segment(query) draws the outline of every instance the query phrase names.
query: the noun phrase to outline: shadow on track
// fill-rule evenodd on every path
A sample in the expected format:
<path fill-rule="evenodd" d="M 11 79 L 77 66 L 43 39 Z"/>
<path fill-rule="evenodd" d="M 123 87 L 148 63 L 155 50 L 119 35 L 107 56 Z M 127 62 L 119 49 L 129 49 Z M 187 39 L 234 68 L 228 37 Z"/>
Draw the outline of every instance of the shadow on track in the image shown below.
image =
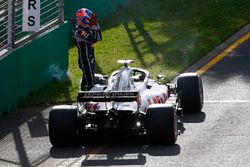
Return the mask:
<path fill-rule="evenodd" d="M 198 113 L 185 113 L 181 118 L 180 116 L 180 121 L 183 123 L 200 123 L 204 122 L 206 118 L 206 114 L 204 112 L 200 112 Z"/>
<path fill-rule="evenodd" d="M 82 164 L 82 165 L 87 166 L 105 166 L 118 165 L 122 166 L 131 165 L 145 165 L 147 160 L 147 155 L 154 156 L 175 156 L 179 154 L 180 152 L 180 147 L 179 145 L 167 146 L 154 146 L 144 145 L 140 146 L 126 145 L 112 145 L 114 146 L 110 146 L 101 153 L 96 154 L 93 158 L 89 159 Z"/>
<path fill-rule="evenodd" d="M 181 149 L 179 145 L 177 144 L 171 146 L 159 145 L 149 145 L 147 140 L 145 136 L 140 136 L 132 134 L 120 133 L 112 133 L 114 134 L 109 134 L 105 136 L 98 136 L 91 141 L 93 142 L 88 143 L 85 148 L 78 147 L 76 148 L 58 148 L 52 147 L 50 151 L 50 156 L 54 158 L 70 158 L 75 157 L 73 158 L 84 156 L 85 158 L 79 160 L 82 161 L 82 166 L 103 166 L 118 165 L 122 166 L 131 165 L 144 165 L 147 160 L 146 155 L 155 156 L 176 156 L 180 153 Z M 95 149 L 101 148 L 105 148 L 100 151 L 95 151 Z"/>
<path fill-rule="evenodd" d="M 91 140 L 86 140 L 86 136 L 81 138 L 81 139 L 85 144 L 85 148 L 81 147 L 75 148 L 56 148 L 52 147 L 50 151 L 50 156 L 54 158 L 66 158 L 79 157 L 84 156 L 85 158 L 81 160 L 82 162 L 82 166 L 106 166 L 117 165 L 121 166 L 132 165 L 145 165 L 147 161 L 147 156 L 175 156 L 179 155 L 181 151 L 181 147 L 177 144 L 169 146 L 167 145 L 151 145 L 147 139 L 147 136 L 141 136 L 133 134 L 133 133 L 113 131 L 109 133 L 99 134 L 91 133 L 87 135 Z M 185 114 L 179 119 L 178 126 L 178 131 L 179 135 L 183 134 L 186 130 L 184 126 L 185 123 L 200 123 L 204 122 L 206 118 L 206 114 L 203 112 L 198 113 Z M 100 151 L 92 151 L 94 150 L 102 147 L 105 148 Z"/>
<path fill-rule="evenodd" d="M 51 147 L 50 152 L 50 156 L 54 158 L 75 158 L 80 157 L 85 154 L 87 154 L 88 149 L 81 147 L 75 147 L 63 148 Z"/>
<path fill-rule="evenodd" d="M 34 151 L 37 146 L 39 147 L 39 140 L 40 138 L 48 136 L 48 132 L 46 126 L 48 119 L 43 114 L 44 108 L 39 108 L 37 109 L 25 109 L 24 111 L 20 110 L 16 111 L 17 112 L 10 113 L 0 120 L 0 152 L 1 156 L 0 161 L 0 165 L 3 161 L 3 163 L 15 165 L 17 164 L 21 166 L 29 167 L 30 166 L 34 166 L 38 165 L 47 159 L 48 159 L 48 155 L 42 151 L 37 154 L 37 159 L 35 158 L 31 161 L 32 154 L 29 152 Z M 30 145 L 32 145 L 33 143 L 35 148 L 30 149 Z M 19 155 L 17 159 L 15 155 Z M 38 139 L 37 143 L 35 139 Z M 8 152 L 8 154 L 5 153 Z M 46 148 L 46 143 L 45 146 Z"/>

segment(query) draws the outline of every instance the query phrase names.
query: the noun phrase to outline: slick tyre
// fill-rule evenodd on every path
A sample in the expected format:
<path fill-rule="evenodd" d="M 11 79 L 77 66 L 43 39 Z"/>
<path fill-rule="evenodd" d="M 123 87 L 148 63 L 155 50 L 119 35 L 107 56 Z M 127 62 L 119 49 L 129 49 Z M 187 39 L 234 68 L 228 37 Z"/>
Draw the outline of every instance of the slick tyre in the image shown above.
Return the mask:
<path fill-rule="evenodd" d="M 77 137 L 77 109 L 70 108 L 66 108 L 64 109 L 53 109 L 50 111 L 49 120 L 49 138 L 52 145 L 56 147 L 60 147 L 77 146 L 78 142 Z"/>
<path fill-rule="evenodd" d="M 184 113 L 191 112 L 199 112 L 202 110 L 203 104 L 203 87 L 201 78 L 195 73 L 184 73 L 179 76 L 177 82 L 177 94 L 178 98 L 177 98 L 180 104 L 180 106 L 183 110 Z"/>
<path fill-rule="evenodd" d="M 150 106 L 147 112 L 147 133 L 149 140 L 150 143 L 153 144 L 174 145 L 177 139 L 177 120 L 176 111 L 173 105 L 167 104 L 155 104 Z"/>

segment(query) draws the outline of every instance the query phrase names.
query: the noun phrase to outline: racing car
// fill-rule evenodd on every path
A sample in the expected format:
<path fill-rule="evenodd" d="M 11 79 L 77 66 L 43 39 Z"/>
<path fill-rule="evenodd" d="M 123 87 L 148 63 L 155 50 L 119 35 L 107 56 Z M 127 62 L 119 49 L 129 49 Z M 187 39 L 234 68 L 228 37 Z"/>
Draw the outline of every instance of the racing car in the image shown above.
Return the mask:
<path fill-rule="evenodd" d="M 70 146 L 76 143 L 76 139 L 81 135 L 92 131 L 99 132 L 103 132 L 114 129 L 125 132 L 132 131 L 144 136 L 148 138 L 151 143 L 172 145 L 176 142 L 178 134 L 177 123 L 179 110 L 184 114 L 187 112 L 201 112 L 203 105 L 203 89 L 201 77 L 195 73 L 185 73 L 178 76 L 176 84 L 164 84 L 159 81 L 165 77 L 162 75 L 158 75 L 156 80 L 151 78 L 149 71 L 129 66 L 134 60 L 120 60 L 117 62 L 123 64 L 122 68 L 112 73 L 109 78 L 100 74 L 96 76 L 96 85 L 88 91 L 79 91 L 76 105 L 62 105 L 52 107 L 49 117 L 49 135 L 50 141 L 53 146 Z M 170 101 L 171 97 L 176 97 L 174 101 Z M 86 134 L 82 142 L 89 136 Z"/>

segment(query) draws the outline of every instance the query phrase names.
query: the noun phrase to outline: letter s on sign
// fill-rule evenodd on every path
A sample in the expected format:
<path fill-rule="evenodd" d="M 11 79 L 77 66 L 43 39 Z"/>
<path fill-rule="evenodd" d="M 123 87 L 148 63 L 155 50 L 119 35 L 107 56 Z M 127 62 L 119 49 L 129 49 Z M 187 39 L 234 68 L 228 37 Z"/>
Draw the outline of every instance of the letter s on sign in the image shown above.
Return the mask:
<path fill-rule="evenodd" d="M 28 19 L 28 25 L 30 26 L 34 26 L 35 24 L 35 17 L 33 16 L 29 16 Z"/>

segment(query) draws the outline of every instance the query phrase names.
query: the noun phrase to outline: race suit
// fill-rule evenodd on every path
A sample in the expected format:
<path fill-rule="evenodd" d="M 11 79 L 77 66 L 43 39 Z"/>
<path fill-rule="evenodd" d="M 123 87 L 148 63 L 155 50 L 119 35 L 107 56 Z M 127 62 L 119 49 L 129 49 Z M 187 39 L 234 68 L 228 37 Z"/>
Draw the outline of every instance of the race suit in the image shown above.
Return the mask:
<path fill-rule="evenodd" d="M 102 36 L 101 31 L 99 25 L 95 27 L 91 28 L 85 28 L 78 25 L 76 25 L 73 34 L 73 36 L 77 45 L 78 49 L 78 54 L 79 54 L 78 58 L 78 62 L 79 66 L 83 73 L 83 75 L 81 85 L 81 90 L 90 90 L 94 85 L 94 68 L 95 64 L 94 49 L 94 43 L 95 43 L 102 40 Z"/>

